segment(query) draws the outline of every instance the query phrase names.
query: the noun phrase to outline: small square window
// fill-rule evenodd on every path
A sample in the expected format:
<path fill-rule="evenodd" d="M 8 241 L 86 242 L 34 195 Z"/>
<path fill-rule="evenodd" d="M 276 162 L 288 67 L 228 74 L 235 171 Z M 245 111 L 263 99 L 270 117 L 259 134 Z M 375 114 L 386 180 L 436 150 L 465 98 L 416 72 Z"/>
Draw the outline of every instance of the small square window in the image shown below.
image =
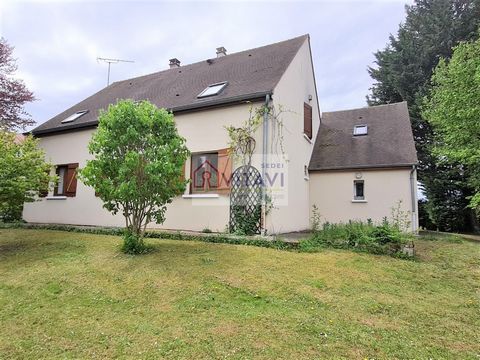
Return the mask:
<path fill-rule="evenodd" d="M 201 98 L 206 97 L 218 95 L 227 85 L 229 83 L 225 82 L 223 82 L 219 83 L 210 85 L 201 92 L 197 97 L 197 98 Z"/>
<path fill-rule="evenodd" d="M 84 111 L 79 111 L 70 116 L 65 119 L 60 122 L 62 123 L 67 123 L 72 122 L 79 118 L 89 112 L 87 111 L 89 110 L 82 110 Z"/>
<path fill-rule="evenodd" d="M 364 180 L 354 180 L 354 200 L 365 200 L 364 184 Z"/>
<path fill-rule="evenodd" d="M 368 129 L 367 125 L 356 125 L 354 126 L 353 135 L 356 136 L 367 135 L 368 133 Z"/>

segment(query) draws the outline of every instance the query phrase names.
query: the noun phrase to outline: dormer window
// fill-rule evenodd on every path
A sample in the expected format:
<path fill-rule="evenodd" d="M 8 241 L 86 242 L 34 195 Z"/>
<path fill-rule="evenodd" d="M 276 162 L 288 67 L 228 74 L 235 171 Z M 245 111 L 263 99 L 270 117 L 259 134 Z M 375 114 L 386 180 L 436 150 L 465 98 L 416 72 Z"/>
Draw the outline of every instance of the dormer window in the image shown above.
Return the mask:
<path fill-rule="evenodd" d="M 367 125 L 355 125 L 353 131 L 353 135 L 356 136 L 367 135 L 368 133 L 368 129 Z"/>
<path fill-rule="evenodd" d="M 218 83 L 210 85 L 201 92 L 197 97 L 198 98 L 202 98 L 211 96 L 215 96 L 217 95 L 227 86 L 228 82 L 220 82 L 222 83 Z"/>
<path fill-rule="evenodd" d="M 86 110 L 81 110 L 83 111 L 79 111 L 71 115 L 65 119 L 60 122 L 62 123 L 68 123 L 72 122 L 76 120 L 90 111 Z"/>

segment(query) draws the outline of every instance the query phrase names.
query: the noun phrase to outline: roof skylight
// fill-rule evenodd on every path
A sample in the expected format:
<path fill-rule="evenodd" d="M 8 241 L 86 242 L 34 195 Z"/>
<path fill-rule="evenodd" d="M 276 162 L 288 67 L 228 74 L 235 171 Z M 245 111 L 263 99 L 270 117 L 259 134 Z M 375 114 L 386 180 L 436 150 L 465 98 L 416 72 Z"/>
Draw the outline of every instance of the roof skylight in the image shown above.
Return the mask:
<path fill-rule="evenodd" d="M 83 111 L 79 111 L 71 115 L 65 119 L 60 122 L 62 123 L 68 123 L 72 122 L 76 120 L 87 113 L 88 113 L 88 110 L 81 110 Z"/>
<path fill-rule="evenodd" d="M 227 86 L 228 82 L 220 82 L 222 83 L 218 83 L 210 85 L 206 88 L 198 95 L 197 94 L 197 98 L 201 98 L 218 95 L 223 89 Z"/>
<path fill-rule="evenodd" d="M 356 136 L 367 135 L 368 133 L 368 129 L 367 125 L 356 125 L 354 126 L 353 135 Z"/>

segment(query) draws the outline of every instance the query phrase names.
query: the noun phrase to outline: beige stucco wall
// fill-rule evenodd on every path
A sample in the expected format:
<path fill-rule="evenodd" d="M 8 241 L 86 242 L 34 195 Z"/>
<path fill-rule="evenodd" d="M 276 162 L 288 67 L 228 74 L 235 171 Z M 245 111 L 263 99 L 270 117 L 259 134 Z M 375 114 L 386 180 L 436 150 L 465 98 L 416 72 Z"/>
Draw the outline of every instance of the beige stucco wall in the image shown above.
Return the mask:
<path fill-rule="evenodd" d="M 412 169 L 404 168 L 398 169 L 346 171 L 318 172 L 310 173 L 310 213 L 313 205 L 317 206 L 322 222 L 338 223 L 353 220 L 360 220 L 365 221 L 370 218 L 375 222 L 380 222 L 385 216 L 391 220 L 392 208 L 402 201 L 401 209 L 408 213 L 411 231 L 418 229 L 418 216 L 416 186 L 416 173 L 413 178 L 414 190 L 414 200 L 412 205 L 410 173 Z M 353 202 L 353 182 L 358 177 L 364 181 L 365 202 Z"/>
<path fill-rule="evenodd" d="M 304 166 L 308 166 L 313 148 L 313 142 L 316 137 L 320 124 L 319 106 L 314 79 L 313 66 L 310 54 L 310 46 L 307 40 L 300 49 L 274 90 L 273 103 L 277 109 L 281 106 L 285 112 L 281 116 L 284 126 L 283 132 L 286 158 L 288 158 L 288 201 L 286 205 L 275 206 L 267 220 L 269 233 L 281 233 L 309 229 L 309 181 L 304 178 Z M 304 102 L 312 106 L 312 126 L 313 134 L 312 141 L 308 141 L 303 134 L 304 128 Z"/>
<path fill-rule="evenodd" d="M 114 216 L 102 208 L 102 202 L 95 197 L 93 189 L 86 186 L 79 181 L 77 187 L 77 192 L 75 197 L 60 200 L 42 199 L 36 202 L 25 204 L 23 216 L 27 222 L 112 226 L 123 226 L 124 220 L 121 214 Z M 186 138 L 188 148 L 193 152 L 215 151 L 227 147 L 228 137 L 224 127 L 228 125 L 240 126 L 248 116 L 250 105 L 245 104 L 223 108 L 178 115 L 175 117 L 179 133 Z M 224 231 L 228 223 L 229 211 L 228 196 L 220 196 L 216 198 L 190 198 L 178 197 L 168 207 L 165 223 L 161 226 L 152 223 L 149 227 L 159 227 L 169 229 L 192 230 L 200 231 L 207 227 L 213 231 Z M 40 138 L 40 147 L 44 149 L 48 160 L 54 164 L 74 163 L 78 162 L 80 167 L 85 166 L 87 159 L 92 158 L 88 153 L 87 146 L 94 129 L 85 130 L 44 137 Z M 261 133 L 256 137 L 257 143 L 261 144 Z M 186 175 L 190 173 L 190 165 L 187 161 Z M 256 152 L 261 152 L 261 146 L 257 146 Z"/>

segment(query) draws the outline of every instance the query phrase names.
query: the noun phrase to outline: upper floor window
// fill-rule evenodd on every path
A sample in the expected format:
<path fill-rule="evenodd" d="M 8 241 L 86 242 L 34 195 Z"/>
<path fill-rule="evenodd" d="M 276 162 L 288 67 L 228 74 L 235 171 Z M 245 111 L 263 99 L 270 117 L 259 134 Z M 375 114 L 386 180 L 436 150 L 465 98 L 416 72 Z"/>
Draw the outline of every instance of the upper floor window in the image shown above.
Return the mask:
<path fill-rule="evenodd" d="M 76 120 L 87 113 L 88 113 L 88 110 L 81 110 L 83 111 L 79 111 L 71 115 L 65 119 L 60 122 L 62 123 L 67 123 L 72 122 Z"/>
<path fill-rule="evenodd" d="M 304 104 L 304 133 L 311 141 L 312 137 L 312 108 L 309 104 L 305 103 Z"/>
<path fill-rule="evenodd" d="M 198 95 L 197 94 L 197 98 L 201 98 L 206 97 L 218 95 L 227 85 L 229 83 L 225 82 L 220 82 L 222 83 L 218 83 L 210 85 L 206 88 Z"/>
<path fill-rule="evenodd" d="M 354 136 L 367 135 L 368 133 L 368 129 L 367 125 L 355 125 L 353 130 L 353 134 Z"/>

